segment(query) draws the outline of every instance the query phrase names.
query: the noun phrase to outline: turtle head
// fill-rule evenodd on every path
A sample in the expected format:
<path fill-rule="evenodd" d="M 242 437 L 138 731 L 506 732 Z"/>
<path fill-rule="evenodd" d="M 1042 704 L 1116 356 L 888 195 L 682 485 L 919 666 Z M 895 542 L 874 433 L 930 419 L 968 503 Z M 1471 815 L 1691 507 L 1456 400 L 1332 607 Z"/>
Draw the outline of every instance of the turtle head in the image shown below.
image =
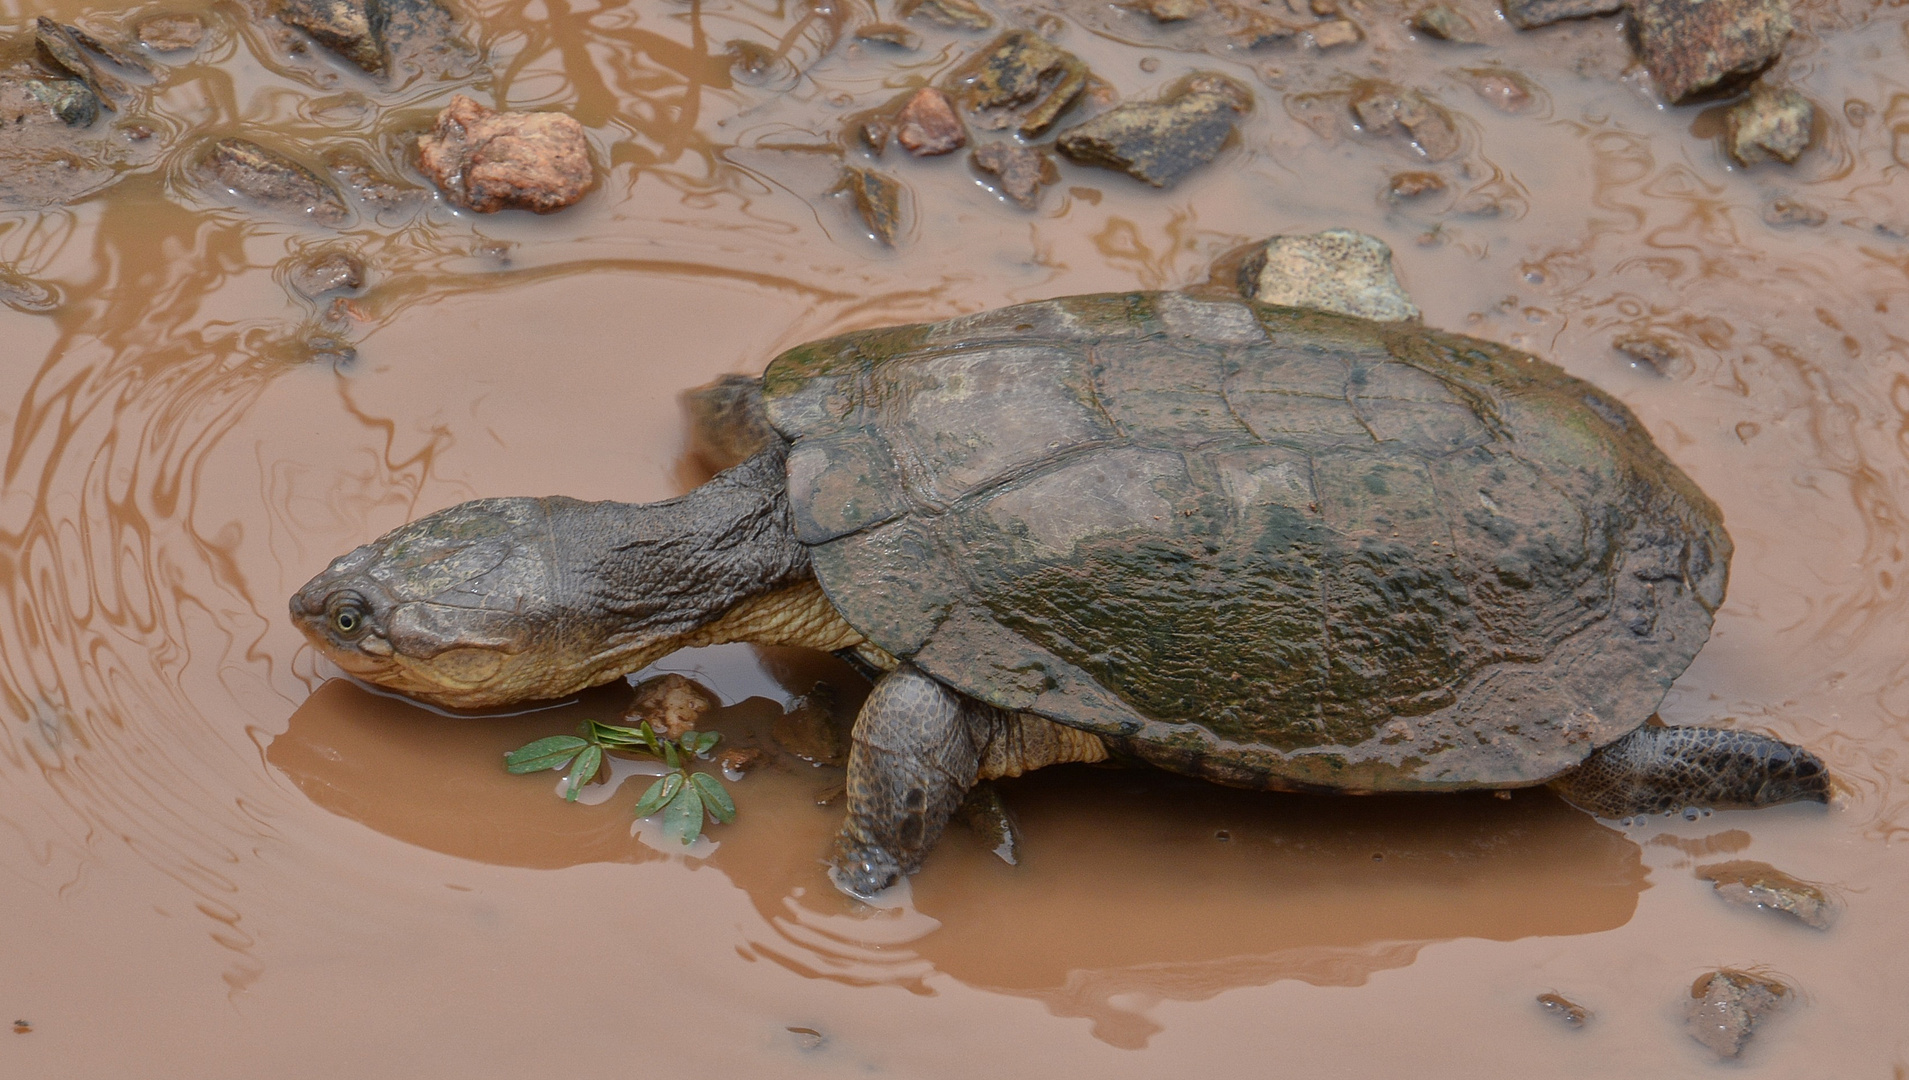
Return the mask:
<path fill-rule="evenodd" d="M 477 708 L 532 698 L 557 696 L 575 690 L 561 660 L 567 654 L 558 584 L 561 559 L 550 524 L 551 511 L 573 500 L 479 499 L 421 518 L 340 557 L 291 597 L 291 619 L 322 652 L 354 677 L 443 706 Z"/>
<path fill-rule="evenodd" d="M 808 578 L 807 556 L 790 527 L 778 455 L 764 454 L 678 499 L 643 505 L 555 498 L 476 499 L 421 518 L 340 557 L 291 597 L 291 619 L 319 650 L 356 678 L 441 706 L 469 709 L 560 697 L 634 671 L 687 644 L 708 644 L 706 629 L 741 602 Z"/>

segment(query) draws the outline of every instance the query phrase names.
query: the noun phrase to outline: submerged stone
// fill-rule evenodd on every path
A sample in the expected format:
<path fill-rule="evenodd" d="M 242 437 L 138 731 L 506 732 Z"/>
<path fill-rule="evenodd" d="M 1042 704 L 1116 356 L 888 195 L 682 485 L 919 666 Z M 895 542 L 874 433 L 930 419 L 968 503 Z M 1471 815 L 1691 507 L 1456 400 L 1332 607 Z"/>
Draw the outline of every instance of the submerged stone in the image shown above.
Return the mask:
<path fill-rule="evenodd" d="M 135 24 L 134 34 L 142 44 L 156 52 L 179 52 L 196 48 L 204 38 L 206 30 L 204 21 L 197 15 L 186 13 L 164 13 L 144 18 Z"/>
<path fill-rule="evenodd" d="M 78 128 L 88 127 L 97 120 L 103 103 L 86 84 L 76 79 L 27 80 L 24 84 L 30 94 L 42 102 L 67 126 Z"/>
<path fill-rule="evenodd" d="M 835 693 L 827 684 L 818 684 L 810 693 L 797 700 L 772 726 L 771 734 L 776 743 L 789 754 L 817 766 L 839 766 L 846 763 L 848 755 L 848 743 L 834 717 Z"/>
<path fill-rule="evenodd" d="M 453 203 L 482 214 L 515 208 L 547 213 L 575 204 L 594 184 L 593 166 L 582 126 L 571 116 L 548 112 L 498 112 L 459 94 L 439 113 L 433 131 L 418 138 L 419 164 Z"/>
<path fill-rule="evenodd" d="M 896 8 L 898 17 L 923 19 L 948 28 L 974 30 L 986 30 L 994 25 L 994 17 L 971 0 L 903 0 Z"/>
<path fill-rule="evenodd" d="M 1018 205 L 1026 209 L 1033 209 L 1038 205 L 1041 189 L 1059 180 L 1059 172 L 1051 157 L 1043 149 L 1014 142 L 992 142 L 977 147 L 970 157 L 976 169 L 994 177 L 993 186 Z"/>
<path fill-rule="evenodd" d="M 1795 993 L 1787 986 L 1774 979 L 1739 970 L 1721 969 L 1699 977 L 1692 986 L 1686 1008 L 1686 1029 L 1692 1037 L 1723 1058 L 1738 1057 L 1763 1018 L 1785 1005 Z"/>
<path fill-rule="evenodd" d="M 341 196 L 314 172 L 286 156 L 249 140 L 229 138 L 216 141 L 200 156 L 199 171 L 206 179 L 265 208 L 335 227 L 348 221 L 352 214 Z"/>
<path fill-rule="evenodd" d="M 1307 29 L 1314 46 L 1322 50 L 1327 50 L 1356 44 L 1363 40 L 1364 35 L 1356 23 L 1346 19 L 1336 19 L 1315 24 Z"/>
<path fill-rule="evenodd" d="M 435 0 L 275 0 L 273 13 L 280 22 L 304 31 L 319 43 L 369 74 L 402 78 L 421 73 L 464 75 L 476 65 L 476 52 L 458 37 L 454 18 Z"/>
<path fill-rule="evenodd" d="M 1537 995 L 1536 1001 L 1547 1013 L 1572 1028 L 1582 1028 L 1592 1016 L 1591 1012 L 1582 1006 L 1554 992 Z"/>
<path fill-rule="evenodd" d="M 1405 90 L 1391 83 L 1369 81 L 1358 85 L 1348 102 L 1360 128 L 1372 134 L 1401 136 L 1410 142 L 1430 161 L 1442 161 L 1454 155 L 1463 147 L 1457 125 L 1448 112 L 1418 90 Z"/>
<path fill-rule="evenodd" d="M 1237 282 L 1240 293 L 1264 303 L 1337 312 L 1378 321 L 1417 321 L 1421 311 L 1406 295 L 1393 270 L 1390 246 L 1370 236 L 1342 228 L 1309 235 L 1276 236 L 1257 246 L 1240 265 Z"/>
<path fill-rule="evenodd" d="M 860 215 L 876 239 L 885 245 L 892 246 L 901 231 L 901 200 L 902 186 L 899 181 L 880 173 L 857 167 L 848 167 L 837 189 L 849 192 Z"/>
<path fill-rule="evenodd" d="M 1477 30 L 1468 17 L 1447 3 L 1440 2 L 1428 5 L 1417 11 L 1410 22 L 1413 28 L 1434 38 L 1459 44 L 1476 44 L 1479 39 Z"/>
<path fill-rule="evenodd" d="M 338 148 L 326 153 L 324 163 L 327 170 L 348 192 L 378 210 L 389 210 L 417 201 L 424 193 L 424 189 L 398 183 L 381 174 L 358 151 L 348 148 Z"/>
<path fill-rule="evenodd" d="M 711 709 L 720 705 L 720 700 L 712 690 L 679 673 L 667 673 L 646 680 L 636 686 L 632 700 L 623 715 L 623 724 L 634 727 L 646 721 L 658 735 L 672 739 L 696 728 L 702 717 Z"/>
<path fill-rule="evenodd" d="M 1837 914 L 1837 903 L 1821 886 L 1801 880 L 1762 862 L 1737 860 L 1697 867 L 1695 874 L 1699 879 L 1711 882 L 1718 896 L 1734 905 L 1751 907 L 1784 914 L 1816 929 L 1828 929 Z"/>
<path fill-rule="evenodd" d="M 124 82 L 104 71 L 87 55 L 77 37 L 76 29 L 58 23 L 44 16 L 35 19 L 35 38 L 46 55 L 59 67 L 70 73 L 87 87 L 106 108 L 115 108 L 115 99 L 129 98 L 130 92 Z"/>
<path fill-rule="evenodd" d="M 1560 21 L 1613 14 L 1623 9 L 1625 0 L 1504 0 L 1503 8 L 1507 21 L 1519 29 L 1531 29 Z"/>
<path fill-rule="evenodd" d="M 920 35 L 905 27 L 891 23 L 871 23 L 858 28 L 854 35 L 858 40 L 873 41 L 912 51 L 920 47 L 921 40 Z"/>
<path fill-rule="evenodd" d="M 1206 12 L 1209 8 L 1209 0 L 1146 0 L 1140 6 L 1158 22 L 1167 23 L 1183 21 L 1194 18 Z"/>
<path fill-rule="evenodd" d="M 989 131 L 1015 127 L 1023 137 L 1035 138 L 1045 131 L 1082 93 L 1090 72 L 1082 61 L 1030 31 L 1018 30 L 1001 35 L 959 73 L 948 87 L 953 95 L 974 117 L 976 125 Z"/>
<path fill-rule="evenodd" d="M 1627 356 L 1635 366 L 1642 367 L 1657 375 L 1669 378 L 1682 378 L 1689 374 L 1694 366 L 1677 343 L 1657 334 L 1638 332 L 1622 335 L 1612 341 L 1612 347 Z"/>
<path fill-rule="evenodd" d="M 1669 102 L 1679 105 L 1709 92 L 1725 90 L 1758 74 L 1777 59 L 1794 26 L 1788 0 L 1628 0 L 1631 36 L 1638 55 Z"/>
<path fill-rule="evenodd" d="M 1168 187 L 1194 169 L 1214 159 L 1233 132 L 1238 115 L 1251 108 L 1251 95 L 1245 88 L 1218 74 L 1199 74 L 1190 78 L 1158 102 L 1126 103 L 1060 134 L 1055 145 L 1073 161 L 1121 170 L 1155 187 Z"/>
<path fill-rule="evenodd" d="M 1387 189 L 1388 196 L 1395 199 L 1408 199 L 1444 190 L 1447 186 L 1443 178 L 1435 173 L 1418 171 L 1396 173 L 1390 180 Z"/>
<path fill-rule="evenodd" d="M 1792 164 L 1809 145 L 1815 109 L 1808 99 L 1793 89 L 1774 89 L 1759 85 L 1745 100 L 1731 107 L 1726 114 L 1725 142 L 1729 154 L 1742 165 L 1749 166 L 1773 159 Z"/>
<path fill-rule="evenodd" d="M 361 258 L 351 252 L 333 250 L 314 253 L 293 262 L 287 276 L 288 283 L 301 295 L 314 299 L 328 292 L 358 289 L 364 282 L 365 267 Z"/>
<path fill-rule="evenodd" d="M 1819 227 L 1827 223 L 1828 215 L 1826 211 L 1808 202 L 1791 197 L 1781 196 L 1771 200 L 1764 208 L 1762 216 L 1766 224 L 1781 228 L 1794 226 Z"/>

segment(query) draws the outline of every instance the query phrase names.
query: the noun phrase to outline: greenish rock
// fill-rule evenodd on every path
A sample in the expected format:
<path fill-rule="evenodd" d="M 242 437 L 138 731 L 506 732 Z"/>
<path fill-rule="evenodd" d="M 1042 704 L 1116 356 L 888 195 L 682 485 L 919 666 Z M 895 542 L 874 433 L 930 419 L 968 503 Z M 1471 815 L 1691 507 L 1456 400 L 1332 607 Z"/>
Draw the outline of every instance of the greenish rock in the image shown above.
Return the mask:
<path fill-rule="evenodd" d="M 1273 237 L 1254 248 L 1241 263 L 1236 282 L 1241 293 L 1261 302 L 1329 311 L 1380 321 L 1418 321 L 1421 311 L 1404 292 L 1393 269 L 1391 248 L 1376 238 L 1346 229 L 1335 229 L 1316 234 Z"/>
<path fill-rule="evenodd" d="M 83 128 L 89 126 L 99 118 L 102 102 L 95 93 L 82 82 L 76 79 L 27 80 L 25 85 L 30 93 L 44 103 L 62 122 L 70 127 Z"/>
<path fill-rule="evenodd" d="M 1025 138 L 1039 137 L 1079 97 L 1087 82 L 1089 70 L 1081 60 L 1030 31 L 1014 30 L 1000 36 L 955 75 L 947 87 L 952 97 L 973 115 L 976 126 L 988 130 L 1016 129 Z"/>
<path fill-rule="evenodd" d="M 1812 102 L 1793 89 L 1776 89 L 1760 85 L 1744 100 L 1731 107 L 1726 114 L 1725 144 L 1730 155 L 1742 165 L 1749 166 L 1772 160 L 1793 164 L 1809 145 L 1815 112 Z"/>
<path fill-rule="evenodd" d="M 1061 152 L 1076 162 L 1120 170 L 1154 187 L 1167 187 L 1216 157 L 1234 131 L 1238 116 L 1251 108 L 1251 93 L 1222 75 L 1202 74 L 1190 78 L 1159 101 L 1124 104 L 1061 133 L 1055 142 Z"/>
<path fill-rule="evenodd" d="M 351 210 L 339 193 L 310 169 L 284 155 L 249 140 L 230 138 L 215 141 L 198 157 L 197 170 L 206 181 L 270 210 L 331 227 L 341 226 L 351 219 Z"/>
<path fill-rule="evenodd" d="M 1101 735 L 1113 752 L 1236 786 L 1331 790 L 1443 790 L 1533 783 L 1563 773 L 1644 721 L 1702 644 L 1723 591 L 1730 546 L 1715 507 L 1659 452 L 1622 404 L 1542 361 L 1490 343 L 1396 323 L 1205 294 L 1133 293 L 1055 299 L 922 326 L 864 331 L 802 346 L 776 358 L 762 380 L 767 419 L 789 440 L 789 499 L 814 572 L 838 612 L 874 644 L 967 696 Z"/>

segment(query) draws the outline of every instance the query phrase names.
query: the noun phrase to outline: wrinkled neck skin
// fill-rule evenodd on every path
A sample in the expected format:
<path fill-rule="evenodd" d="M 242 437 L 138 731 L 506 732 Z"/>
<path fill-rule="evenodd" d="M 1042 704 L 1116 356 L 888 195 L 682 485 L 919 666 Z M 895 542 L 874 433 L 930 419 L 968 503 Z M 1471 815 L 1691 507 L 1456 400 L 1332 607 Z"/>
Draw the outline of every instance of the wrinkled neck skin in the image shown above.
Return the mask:
<path fill-rule="evenodd" d="M 783 447 L 779 442 L 681 498 L 653 504 L 588 503 L 566 498 L 474 500 L 420 519 L 340 558 L 292 598 L 292 617 L 311 640 L 348 672 L 373 683 L 450 708 L 478 708 L 563 696 L 636 670 L 680 647 L 736 640 L 845 647 L 860 640 L 831 609 L 811 576 L 806 550 L 794 536 L 784 484 Z"/>

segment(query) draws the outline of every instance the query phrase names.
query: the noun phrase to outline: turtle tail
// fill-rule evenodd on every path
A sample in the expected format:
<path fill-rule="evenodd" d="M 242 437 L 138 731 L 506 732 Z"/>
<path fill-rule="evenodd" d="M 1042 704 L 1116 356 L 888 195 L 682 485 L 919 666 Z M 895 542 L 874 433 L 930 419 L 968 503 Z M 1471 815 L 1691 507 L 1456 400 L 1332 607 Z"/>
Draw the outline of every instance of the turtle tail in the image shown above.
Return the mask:
<path fill-rule="evenodd" d="M 1828 802 L 1830 791 L 1830 775 L 1821 759 L 1808 750 L 1770 737 L 1736 730 L 1670 726 L 1643 726 L 1591 754 L 1578 768 L 1551 782 L 1550 786 L 1575 805 L 1604 817 L 1675 811 L 1690 806 L 1717 809 L 1755 808 L 1797 801 Z"/>

